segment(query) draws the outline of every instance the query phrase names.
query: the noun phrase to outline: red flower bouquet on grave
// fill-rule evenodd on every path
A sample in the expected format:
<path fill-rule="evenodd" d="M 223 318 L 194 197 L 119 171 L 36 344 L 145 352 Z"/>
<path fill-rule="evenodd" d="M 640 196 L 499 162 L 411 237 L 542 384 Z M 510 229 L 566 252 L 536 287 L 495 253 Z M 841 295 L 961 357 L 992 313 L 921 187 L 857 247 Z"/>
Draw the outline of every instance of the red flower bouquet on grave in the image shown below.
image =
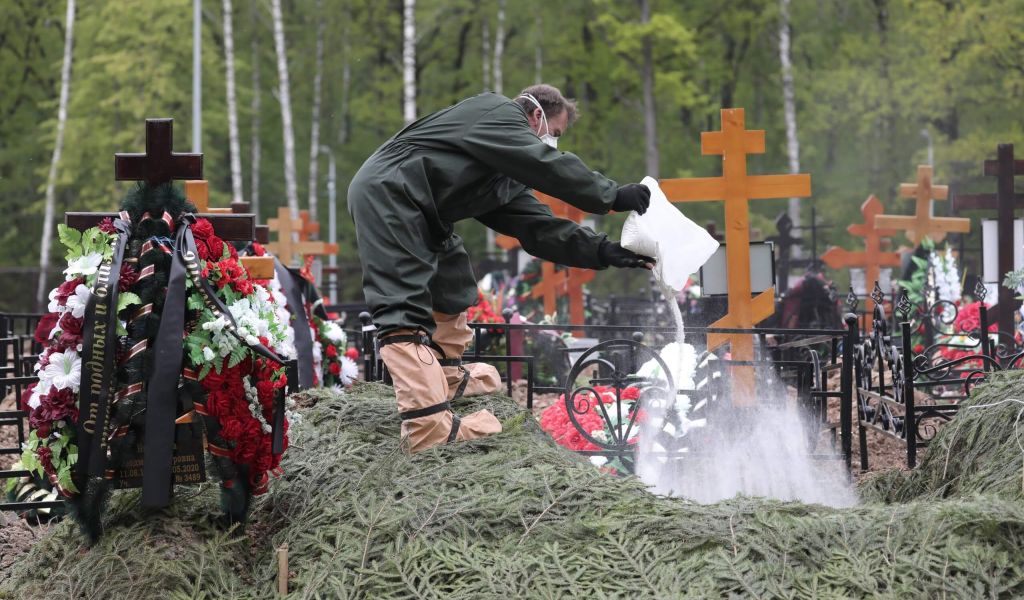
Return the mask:
<path fill-rule="evenodd" d="M 64 496 L 71 497 L 79 492 L 72 478 L 78 455 L 76 425 L 79 419 L 79 396 L 82 372 L 82 328 L 87 308 L 101 265 L 113 255 L 115 238 L 110 219 L 81 233 L 62 224 L 58 226 L 59 239 L 67 250 L 68 266 L 65 270 L 66 280 L 49 293 L 48 312 L 39 321 L 33 338 L 44 347 L 35 368 L 40 381 L 30 387 L 21 407 L 28 412 L 30 432 L 22 452 L 21 463 L 25 469 L 48 480 Z M 119 294 L 117 311 L 121 311 L 139 303 L 139 298 L 135 294 L 124 292 Z"/>
<path fill-rule="evenodd" d="M 614 404 L 616 400 L 615 387 L 595 386 L 599 398 L 588 392 L 582 392 L 573 399 L 578 411 L 574 411 L 574 415 L 581 428 L 587 431 L 593 438 L 604 441 L 613 440 L 611 426 L 617 426 L 624 435 L 639 395 L 639 389 L 634 387 L 625 388 L 621 392 L 621 398 L 626 407 L 622 423 L 612 425 L 605 421 L 596 401 L 606 404 Z M 570 450 L 577 451 L 592 451 L 603 449 L 587 439 L 573 423 L 567 411 L 564 393 L 557 401 L 542 412 L 540 420 L 541 428 L 551 436 L 556 443 Z M 639 426 L 646 417 L 642 409 L 637 415 L 628 442 L 635 445 L 639 432 Z M 618 413 L 610 410 L 609 415 L 614 418 Z"/>
<path fill-rule="evenodd" d="M 226 459 L 235 467 L 242 467 L 247 474 L 247 484 L 252 494 L 256 495 L 266 492 L 270 473 L 277 473 L 281 457 L 272 453 L 272 424 L 275 393 L 288 384 L 284 367 L 255 352 L 250 346 L 262 345 L 284 359 L 295 358 L 294 337 L 283 294 L 268 281 L 250 279 L 234 248 L 217 237 L 204 219 L 199 219 L 193 228 L 202 270 L 235 321 L 237 335 L 230 333 L 228 320 L 210 310 L 195 291 L 189 296 L 188 307 L 199 312 L 189 326 L 185 342 L 186 354 L 186 378 L 198 382 L 205 394 L 205 402 L 196 403 L 196 410 L 206 418 L 216 419 L 219 429 L 216 436 L 210 436 L 208 447 L 215 458 Z M 286 448 L 289 422 L 298 418 L 289 410 L 286 414 L 284 426 Z"/>
<path fill-rule="evenodd" d="M 501 314 L 501 305 L 504 288 L 495 293 L 488 293 L 478 290 L 478 301 L 476 305 L 472 306 L 467 309 L 467 321 L 477 323 L 491 323 L 504 324 L 504 319 Z M 493 327 L 486 330 L 489 333 L 496 334 L 500 334 L 504 333 L 504 328 L 498 327 Z"/>
<path fill-rule="evenodd" d="M 358 366 L 346 348 L 347 344 L 347 334 L 338 323 L 332 320 L 322 318 L 311 310 L 309 314 L 314 336 L 314 357 L 320 355 L 321 367 L 315 370 L 315 375 L 320 378 L 323 386 L 332 387 L 349 387 L 358 376 Z"/>

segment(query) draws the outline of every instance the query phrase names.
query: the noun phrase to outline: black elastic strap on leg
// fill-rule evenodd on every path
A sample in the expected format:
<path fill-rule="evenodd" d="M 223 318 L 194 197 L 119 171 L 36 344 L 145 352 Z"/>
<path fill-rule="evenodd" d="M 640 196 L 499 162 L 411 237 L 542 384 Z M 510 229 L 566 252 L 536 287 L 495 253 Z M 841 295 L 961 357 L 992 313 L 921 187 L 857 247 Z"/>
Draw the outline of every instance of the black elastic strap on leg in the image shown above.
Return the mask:
<path fill-rule="evenodd" d="M 463 378 L 452 399 L 453 400 L 460 398 L 464 393 L 471 378 L 470 372 L 463 368 Z"/>
<path fill-rule="evenodd" d="M 447 401 L 424 408 L 401 412 L 400 411 L 399 416 L 402 421 L 424 417 L 450 410 L 450 403 Z"/>
<path fill-rule="evenodd" d="M 377 344 L 379 349 L 391 344 L 398 343 L 413 343 L 421 345 L 425 345 L 433 349 L 439 353 L 442 358 L 442 362 L 446 360 L 444 351 L 427 335 L 413 334 L 403 334 L 401 335 L 394 335 L 381 338 L 378 338 Z"/>
<path fill-rule="evenodd" d="M 460 428 L 461 420 L 458 415 L 453 415 L 453 421 L 451 430 L 446 443 L 452 443 L 456 440 L 457 434 Z"/>

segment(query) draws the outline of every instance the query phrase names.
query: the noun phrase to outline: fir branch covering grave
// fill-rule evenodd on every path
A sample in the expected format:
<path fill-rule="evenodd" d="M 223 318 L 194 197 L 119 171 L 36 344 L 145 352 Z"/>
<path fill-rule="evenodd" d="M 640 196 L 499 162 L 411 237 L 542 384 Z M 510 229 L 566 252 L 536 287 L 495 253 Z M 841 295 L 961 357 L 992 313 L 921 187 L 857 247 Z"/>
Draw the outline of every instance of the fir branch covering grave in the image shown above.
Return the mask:
<path fill-rule="evenodd" d="M 744 498 L 709 506 L 651 496 L 638 481 L 602 474 L 584 460 L 552 444 L 529 417 L 505 397 L 463 401 L 462 412 L 487 405 L 507 426 L 501 435 L 408 457 L 397 450 L 397 422 L 391 388 L 363 383 L 344 395 L 328 391 L 303 392 L 304 422 L 293 429 L 293 446 L 284 459 L 285 476 L 256 501 L 245 535 L 227 534 L 208 524 L 205 516 L 216 514 L 217 490 L 209 486 L 183 489 L 165 514 L 143 516 L 133 511 L 138 491 L 119 492 L 113 496 L 105 535 L 88 551 L 71 523 L 63 523 L 15 567 L 0 591 L 0 598 L 273 598 L 275 572 L 274 546 L 289 543 L 292 598 L 522 598 L 890 597 L 1003 597 L 1024 595 L 1024 507 L 1020 485 L 1021 456 L 1011 429 L 1018 409 L 967 411 L 945 479 L 935 479 L 935 460 L 942 462 L 953 425 L 942 430 L 918 474 L 873 479 L 864 491 L 869 497 L 898 496 L 904 503 L 873 502 L 849 510 Z M 1022 373 L 1010 373 L 979 389 L 975 403 L 1001 397 L 1024 397 Z"/>

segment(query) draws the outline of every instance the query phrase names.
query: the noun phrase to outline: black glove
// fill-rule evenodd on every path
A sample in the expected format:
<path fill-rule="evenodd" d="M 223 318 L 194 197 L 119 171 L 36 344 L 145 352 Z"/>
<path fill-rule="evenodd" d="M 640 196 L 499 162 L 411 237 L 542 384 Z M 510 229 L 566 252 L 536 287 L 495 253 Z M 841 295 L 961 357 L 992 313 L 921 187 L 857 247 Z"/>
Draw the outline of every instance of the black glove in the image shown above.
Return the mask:
<path fill-rule="evenodd" d="M 647 268 L 648 263 L 652 265 L 656 262 L 653 258 L 644 256 L 623 248 L 619 242 L 611 242 L 604 240 L 599 249 L 599 256 L 602 263 L 606 266 L 610 266 L 620 268 Z"/>
<path fill-rule="evenodd" d="M 650 190 L 647 186 L 640 184 L 628 184 L 618 188 L 615 200 L 612 206 L 613 210 L 620 212 L 634 211 L 642 215 L 648 209 L 650 202 Z"/>

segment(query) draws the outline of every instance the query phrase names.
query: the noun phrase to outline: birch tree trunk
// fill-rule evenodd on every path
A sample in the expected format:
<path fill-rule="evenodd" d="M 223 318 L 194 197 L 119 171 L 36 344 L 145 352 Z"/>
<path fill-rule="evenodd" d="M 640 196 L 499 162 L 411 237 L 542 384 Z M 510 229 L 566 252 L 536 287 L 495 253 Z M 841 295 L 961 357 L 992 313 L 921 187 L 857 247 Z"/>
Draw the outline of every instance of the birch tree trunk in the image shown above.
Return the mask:
<path fill-rule="evenodd" d="M 289 74 L 287 61 L 285 39 L 281 6 L 281 0 L 272 0 L 271 4 L 275 46 L 279 81 L 279 97 L 282 119 L 284 154 L 284 171 L 287 203 L 293 219 L 297 219 L 299 215 L 299 208 L 297 196 L 294 134 L 291 108 Z"/>
<path fill-rule="evenodd" d="M 797 124 L 795 110 L 795 94 L 790 51 L 790 17 L 789 12 L 790 0 L 780 0 L 779 51 L 781 66 L 784 102 L 784 118 L 786 130 L 787 148 L 790 173 L 799 173 L 800 169 L 799 144 L 797 133 Z M 788 202 L 788 215 L 796 228 L 800 226 L 800 198 L 790 198 Z M 799 246 L 794 246 L 791 250 L 793 258 L 799 258 L 802 253 Z"/>
<path fill-rule="evenodd" d="M 498 4 L 497 21 L 494 44 L 492 73 L 494 82 L 493 91 L 498 94 L 503 94 L 503 58 L 505 39 L 505 26 L 506 0 L 499 0 Z"/>
<path fill-rule="evenodd" d="M 338 141 L 340 145 L 346 145 L 350 136 L 350 110 L 349 101 L 351 74 L 351 64 L 347 30 L 344 32 L 345 40 L 343 43 L 343 49 L 344 59 L 342 73 L 342 81 L 340 118 L 340 122 L 338 130 Z"/>
<path fill-rule="evenodd" d="M 642 42 L 642 62 L 643 96 L 645 143 L 645 156 L 646 174 L 657 179 L 659 175 L 659 154 L 657 140 L 656 113 L 654 89 L 653 41 L 649 31 L 644 36 Z M 650 22 L 650 0 L 639 0 L 641 9 L 641 23 L 647 26 Z"/>
<path fill-rule="evenodd" d="M 50 252 L 52 241 L 52 231 L 55 215 L 57 168 L 61 158 L 65 126 L 67 119 L 67 110 L 70 88 L 74 38 L 75 0 L 67 0 L 65 31 L 65 42 L 61 74 L 61 85 L 59 99 L 57 127 L 54 148 L 49 169 L 45 194 L 45 206 L 41 242 L 39 278 L 37 284 L 36 303 L 37 311 L 41 312 L 45 306 L 46 292 L 46 276 L 50 261 Z"/>
<path fill-rule="evenodd" d="M 257 8 L 258 0 L 252 0 L 251 7 L 252 22 L 251 41 L 252 63 L 252 89 L 251 110 L 252 114 L 251 131 L 251 176 L 250 193 L 251 209 L 259 218 L 260 212 L 260 192 L 261 140 L 260 135 L 261 119 L 260 115 L 261 105 L 260 61 Z"/>
<path fill-rule="evenodd" d="M 316 13 L 318 21 L 316 44 L 316 50 L 312 113 L 311 120 L 311 136 L 308 189 L 308 209 L 311 222 L 317 221 L 318 187 L 317 183 L 318 171 L 318 158 L 320 150 L 320 137 L 319 133 L 321 105 L 325 21 L 322 8 L 322 0 L 318 0 Z"/>
<path fill-rule="evenodd" d="M 535 19 L 535 29 L 537 38 L 534 45 L 535 46 L 534 59 L 535 75 L 534 84 L 542 84 L 543 64 L 543 58 L 542 43 L 544 39 L 543 28 L 542 11 L 537 11 Z"/>
<path fill-rule="evenodd" d="M 416 104 L 416 41 L 415 18 L 415 0 L 404 0 L 403 23 L 403 117 L 406 124 L 413 122 L 416 118 L 417 111 Z"/>
<path fill-rule="evenodd" d="M 482 18 L 482 54 L 483 82 L 483 91 L 489 91 L 492 89 L 491 84 L 491 59 L 490 61 L 491 50 L 489 20 L 485 14 Z"/>
<path fill-rule="evenodd" d="M 235 81 L 234 47 L 233 32 L 233 12 L 231 0 L 223 0 L 223 14 L 224 42 L 226 77 L 226 89 L 228 118 L 229 148 L 232 189 L 232 203 L 239 203 L 244 202 L 240 150 Z"/>

